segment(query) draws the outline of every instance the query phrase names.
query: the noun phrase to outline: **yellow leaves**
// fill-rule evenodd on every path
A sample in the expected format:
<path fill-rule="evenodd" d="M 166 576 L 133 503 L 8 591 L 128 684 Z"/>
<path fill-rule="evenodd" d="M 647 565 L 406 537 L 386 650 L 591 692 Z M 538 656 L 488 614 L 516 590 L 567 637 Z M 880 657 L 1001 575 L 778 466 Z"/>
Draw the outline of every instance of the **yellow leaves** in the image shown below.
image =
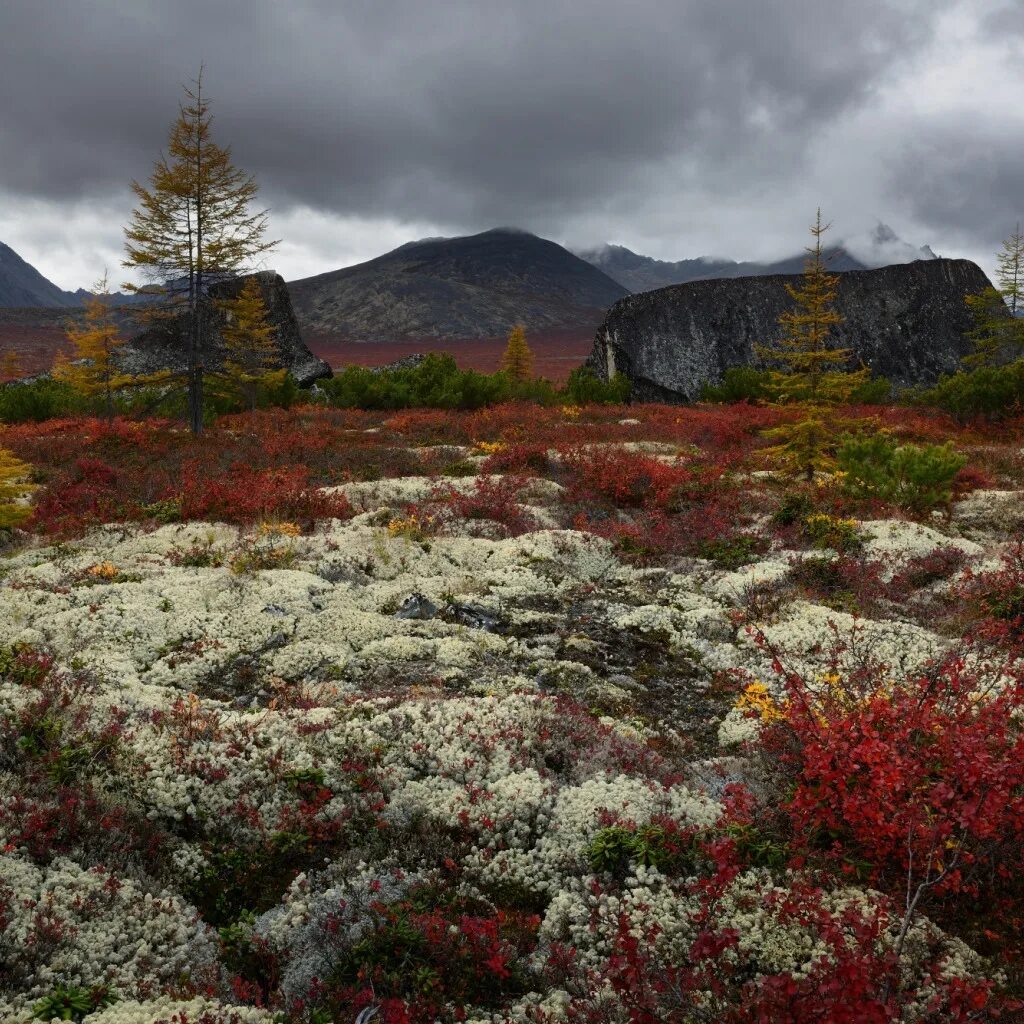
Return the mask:
<path fill-rule="evenodd" d="M 214 376 L 214 389 L 223 395 L 240 400 L 251 408 L 255 407 L 261 388 L 280 386 L 287 374 L 287 370 L 280 369 L 281 357 L 276 328 L 270 319 L 258 278 L 250 275 L 245 281 L 238 295 L 234 298 L 219 301 L 216 306 L 225 319 L 220 332 L 227 354 L 222 370 Z"/>
<path fill-rule="evenodd" d="M 764 451 L 765 456 L 795 475 L 800 474 L 811 481 L 816 471 L 832 466 L 830 451 L 834 446 L 834 438 L 841 424 L 830 412 L 830 408 L 848 402 L 855 391 L 869 380 L 870 372 L 866 367 L 852 372 L 845 369 L 851 352 L 831 342 L 831 330 L 844 319 L 834 307 L 839 279 L 837 275 L 827 273 L 821 239 L 828 226 L 822 224 L 820 210 L 816 222 L 810 229 L 816 244 L 807 250 L 809 256 L 800 285 L 785 284 L 796 308 L 781 313 L 778 321 L 783 336 L 773 345 L 756 345 L 758 355 L 776 364 L 766 387 L 776 404 L 793 404 L 803 407 L 804 415 L 796 421 L 781 424 L 769 433 L 781 443 Z"/>
<path fill-rule="evenodd" d="M 27 504 L 27 497 L 37 488 L 28 481 L 33 468 L 15 456 L 11 451 L 0 448 L 0 529 L 15 527 L 31 515 L 31 509 Z"/>
<path fill-rule="evenodd" d="M 502 358 L 501 368 L 513 381 L 520 382 L 533 378 L 534 357 L 526 342 L 525 329 L 522 324 L 517 324 L 510 333 L 505 351 Z"/>
<path fill-rule="evenodd" d="M 292 538 L 301 536 L 301 529 L 297 524 L 289 522 L 262 522 L 258 528 L 259 535 L 265 537 L 272 537 L 276 536 Z"/>
<path fill-rule="evenodd" d="M 110 580 L 114 579 L 118 576 L 119 571 L 116 565 L 109 561 L 103 561 L 87 568 L 86 575 L 91 578 L 99 580 Z"/>
<path fill-rule="evenodd" d="M 94 287 L 97 293 L 86 300 L 84 322 L 81 326 L 71 325 L 66 332 L 74 350 L 74 362 L 59 354 L 53 366 L 53 377 L 64 382 L 85 398 L 103 398 L 105 415 L 114 416 L 113 397 L 117 390 L 136 383 L 134 378 L 120 371 L 116 363 L 116 354 L 125 342 L 104 298 L 107 294 L 107 280 L 105 275 Z"/>
<path fill-rule="evenodd" d="M 420 541 L 424 539 L 432 528 L 435 520 L 433 516 L 426 516 L 421 519 L 414 513 L 404 517 L 397 517 L 390 520 L 387 526 L 388 534 L 393 537 L 403 537 L 410 541 Z"/>
<path fill-rule="evenodd" d="M 566 405 L 561 407 L 561 414 L 567 419 L 574 421 L 579 419 L 582 412 L 581 407 L 576 405 Z"/>
<path fill-rule="evenodd" d="M 785 716 L 784 708 L 780 707 L 770 693 L 767 686 L 759 681 L 755 681 L 747 686 L 734 705 L 739 710 L 751 717 L 756 717 L 763 723 L 768 723 L 783 720 Z"/>
<path fill-rule="evenodd" d="M 496 454 L 504 450 L 506 447 L 505 443 L 498 441 L 491 442 L 485 441 L 476 441 L 474 444 L 474 451 L 479 454 L 490 455 Z"/>

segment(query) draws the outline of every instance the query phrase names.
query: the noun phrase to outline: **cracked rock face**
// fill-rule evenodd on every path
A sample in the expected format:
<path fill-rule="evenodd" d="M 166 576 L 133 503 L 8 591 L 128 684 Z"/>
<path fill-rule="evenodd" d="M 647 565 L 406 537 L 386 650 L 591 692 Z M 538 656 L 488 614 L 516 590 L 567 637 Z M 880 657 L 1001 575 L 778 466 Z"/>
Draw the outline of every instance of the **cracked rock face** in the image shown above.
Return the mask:
<path fill-rule="evenodd" d="M 719 383 L 724 369 L 757 363 L 755 345 L 770 345 L 780 337 L 779 315 L 794 306 L 785 286 L 801 284 L 801 275 L 770 276 L 697 281 L 630 296 L 614 304 L 597 333 L 589 362 L 601 376 L 623 373 L 633 382 L 633 397 L 642 401 L 689 401 L 697 398 L 703 385 Z M 900 387 L 934 383 L 942 373 L 954 372 L 971 346 L 964 334 L 973 324 L 964 296 L 981 292 L 992 284 L 977 265 L 967 260 L 934 259 L 839 275 L 837 306 L 845 321 L 832 332 L 838 347 L 851 349 L 853 366 L 862 363 Z"/>
<path fill-rule="evenodd" d="M 271 322 L 276 327 L 276 338 L 280 354 L 280 367 L 288 370 L 300 386 L 308 386 L 317 380 L 333 376 L 328 364 L 313 354 L 303 342 L 286 285 L 278 274 L 270 271 L 216 283 L 209 288 L 209 296 L 214 300 L 237 298 L 249 276 L 258 279 Z M 147 374 L 163 369 L 185 370 L 187 340 L 181 323 L 168 329 L 151 328 L 133 337 L 118 354 L 118 359 L 125 371 L 134 374 Z M 220 337 L 223 315 L 210 305 L 206 309 L 203 336 L 203 361 L 208 368 L 220 366 L 224 353 Z"/>

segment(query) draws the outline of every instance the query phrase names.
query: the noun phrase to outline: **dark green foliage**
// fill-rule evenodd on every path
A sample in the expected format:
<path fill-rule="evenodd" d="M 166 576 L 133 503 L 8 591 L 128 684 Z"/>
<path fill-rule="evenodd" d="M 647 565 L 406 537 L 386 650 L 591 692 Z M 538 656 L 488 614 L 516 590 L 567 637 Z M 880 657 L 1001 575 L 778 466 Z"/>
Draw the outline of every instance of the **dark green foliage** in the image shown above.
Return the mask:
<path fill-rule="evenodd" d="M 766 400 L 768 396 L 767 383 L 771 374 L 767 371 L 748 366 L 738 366 L 725 370 L 720 383 L 716 385 L 705 384 L 700 393 L 700 401 L 720 403 L 729 403 L 743 401 L 756 402 Z"/>
<path fill-rule="evenodd" d="M 451 354 L 431 353 L 417 366 L 391 370 L 376 370 L 351 365 L 319 385 L 331 407 L 374 409 L 437 408 L 470 410 L 511 400 L 533 401 L 543 405 L 565 402 L 573 404 L 620 403 L 628 399 L 629 381 L 621 375 L 610 382 L 601 381 L 589 367 L 579 367 L 571 373 L 564 389 L 559 390 L 548 380 L 537 378 L 515 381 L 505 373 L 484 374 L 470 370 L 459 370 Z"/>
<path fill-rule="evenodd" d="M 33 1005 L 33 1018 L 49 1022 L 55 1018 L 64 1021 L 80 1022 L 87 1016 L 98 1010 L 109 1006 L 118 1001 L 105 985 L 88 988 L 59 984 L 47 995 Z"/>
<path fill-rule="evenodd" d="M 747 401 L 753 404 L 770 399 L 768 386 L 771 375 L 770 371 L 749 366 L 738 366 L 725 370 L 718 385 L 705 385 L 700 392 L 700 401 L 728 404 L 741 401 Z M 849 398 L 850 404 L 885 404 L 892 399 L 892 383 L 884 377 L 876 377 L 866 381 L 852 391 Z"/>
<path fill-rule="evenodd" d="M 790 851 L 786 844 L 770 836 L 753 824 L 730 824 L 726 831 L 735 844 L 738 853 L 742 861 L 751 867 L 761 868 L 780 869 L 785 867 L 790 857 Z"/>
<path fill-rule="evenodd" d="M 764 538 L 748 535 L 736 535 L 736 536 L 717 539 L 706 543 L 700 550 L 701 557 L 714 561 L 723 569 L 734 570 L 756 561 L 767 549 L 768 543 Z"/>
<path fill-rule="evenodd" d="M 919 446 L 899 443 L 882 432 L 867 436 L 847 439 L 837 453 L 837 465 L 846 475 L 843 482 L 846 490 L 857 497 L 874 497 L 901 505 L 915 512 L 922 512 L 948 503 L 954 477 L 967 461 L 954 450 L 952 444 Z"/>
<path fill-rule="evenodd" d="M 995 420 L 1020 415 L 1024 410 L 1024 358 L 1002 366 L 985 366 L 969 372 L 960 372 L 942 377 L 935 387 L 915 393 L 912 400 L 917 404 L 936 406 L 962 422 L 978 417 Z"/>
<path fill-rule="evenodd" d="M 391 370 L 376 370 L 351 365 L 319 385 L 331 406 L 347 408 L 378 409 L 401 409 L 415 407 L 462 409 L 475 409 L 513 397 L 514 386 L 504 374 L 484 375 L 476 372 L 459 370 L 452 355 L 431 353 L 418 366 Z"/>
<path fill-rule="evenodd" d="M 778 509 L 772 515 L 773 522 L 780 526 L 790 526 L 803 521 L 814 512 L 814 504 L 810 496 L 804 491 L 788 491 L 783 497 Z"/>
<path fill-rule="evenodd" d="M 237 922 L 247 913 L 262 913 L 279 901 L 281 895 L 306 863 L 311 843 L 308 835 L 297 832 L 277 832 L 267 842 L 246 847 L 233 847 L 212 851 L 208 856 L 209 865 L 198 880 L 195 891 L 189 895 L 207 922 L 217 927 L 225 927 Z"/>
<path fill-rule="evenodd" d="M 622 404 L 628 400 L 630 393 L 630 382 L 624 375 L 618 374 L 610 381 L 601 380 L 589 366 L 581 366 L 571 372 L 564 388 L 564 399 L 569 403 L 577 405 L 596 404 Z"/>
<path fill-rule="evenodd" d="M 602 829 L 595 835 L 588 848 L 587 856 L 593 871 L 609 873 L 620 880 L 627 875 L 631 864 L 654 867 L 667 874 L 682 874 L 692 870 L 695 864 L 696 844 L 692 838 L 671 833 L 661 826 L 650 824 L 638 829 L 621 826 L 610 826 Z"/>
<path fill-rule="evenodd" d="M 26 383 L 16 382 L 0 385 L 0 422 L 8 423 L 39 422 L 49 419 L 62 417 L 80 412 L 85 408 L 83 401 L 68 384 L 45 377 Z"/>
<path fill-rule="evenodd" d="M 815 555 L 797 559 L 792 564 L 790 578 L 797 586 L 815 595 L 823 595 L 831 598 L 843 591 L 847 586 L 841 563 L 833 558 Z"/>

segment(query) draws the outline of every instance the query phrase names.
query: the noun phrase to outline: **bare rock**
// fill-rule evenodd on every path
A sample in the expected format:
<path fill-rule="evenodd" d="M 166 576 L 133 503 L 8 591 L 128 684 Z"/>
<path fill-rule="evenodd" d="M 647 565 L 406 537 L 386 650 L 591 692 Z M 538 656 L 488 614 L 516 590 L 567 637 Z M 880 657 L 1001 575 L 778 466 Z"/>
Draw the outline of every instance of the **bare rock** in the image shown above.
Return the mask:
<path fill-rule="evenodd" d="M 704 385 L 718 383 L 727 368 L 758 363 L 755 345 L 770 345 L 780 337 L 779 314 L 794 307 L 785 285 L 800 285 L 801 275 L 777 275 L 696 281 L 626 297 L 611 307 L 596 336 L 589 363 L 604 379 L 619 372 L 632 380 L 634 398 L 643 401 L 690 401 L 696 399 Z M 992 284 L 977 264 L 967 260 L 932 259 L 839 275 L 837 307 L 845 319 L 833 332 L 837 347 L 850 348 L 854 365 L 864 364 L 901 387 L 934 383 L 941 374 L 956 370 L 971 344 L 963 335 L 973 324 L 964 296 L 981 292 Z"/>

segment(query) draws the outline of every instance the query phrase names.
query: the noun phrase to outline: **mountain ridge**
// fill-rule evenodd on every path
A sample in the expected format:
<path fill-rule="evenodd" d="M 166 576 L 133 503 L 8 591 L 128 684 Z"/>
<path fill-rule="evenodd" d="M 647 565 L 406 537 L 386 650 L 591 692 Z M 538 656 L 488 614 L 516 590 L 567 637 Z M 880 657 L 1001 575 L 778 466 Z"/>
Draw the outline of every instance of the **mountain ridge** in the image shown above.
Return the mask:
<path fill-rule="evenodd" d="M 82 305 L 74 293 L 66 292 L 50 281 L 6 244 L 0 241 L 0 307 L 26 308 L 31 307 L 66 308 Z"/>
<path fill-rule="evenodd" d="M 601 271 L 554 242 L 518 229 L 496 228 L 475 235 L 427 239 L 408 243 L 366 262 L 289 283 L 296 311 L 305 329 L 344 336 L 353 341 L 388 341 L 437 337 L 470 338 L 501 336 L 519 321 L 532 330 L 596 327 L 607 307 L 630 292 Z"/>
<path fill-rule="evenodd" d="M 675 261 L 660 260 L 637 253 L 624 246 L 607 243 L 601 246 L 575 251 L 577 255 L 591 263 L 634 293 L 642 292 L 698 280 L 769 276 L 802 272 L 806 256 L 802 252 L 770 262 L 736 261 L 705 256 Z M 829 271 L 840 273 L 872 269 L 924 259 L 936 259 L 936 255 L 928 245 L 917 247 L 905 242 L 886 224 L 879 222 L 872 232 L 825 248 Z"/>

